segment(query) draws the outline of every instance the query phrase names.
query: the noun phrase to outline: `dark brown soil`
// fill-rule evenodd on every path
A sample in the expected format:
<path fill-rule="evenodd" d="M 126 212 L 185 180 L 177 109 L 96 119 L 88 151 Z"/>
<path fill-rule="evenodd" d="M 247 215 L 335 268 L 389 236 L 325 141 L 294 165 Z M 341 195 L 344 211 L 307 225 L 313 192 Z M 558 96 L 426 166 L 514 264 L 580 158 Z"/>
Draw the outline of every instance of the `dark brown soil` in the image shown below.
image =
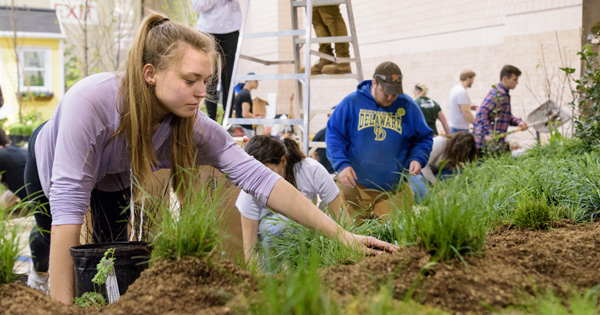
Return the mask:
<path fill-rule="evenodd" d="M 156 264 L 151 268 L 143 272 L 139 279 L 128 288 L 128 292 L 115 304 L 105 307 L 101 313 L 106 314 L 195 314 L 199 313 L 210 314 L 231 314 L 231 310 L 225 305 L 236 295 L 257 289 L 256 279 L 248 272 L 230 261 L 224 260 L 210 260 L 188 257 L 172 262 L 161 261 Z"/>
<path fill-rule="evenodd" d="M 563 223 L 559 227 L 555 227 L 548 231 L 522 231 L 505 227 L 489 234 L 483 249 L 484 254 L 478 257 L 465 257 L 465 265 L 459 260 L 427 266 L 430 258 L 424 250 L 414 249 L 403 250 L 399 253 L 372 258 L 352 266 L 335 266 L 322 271 L 322 278 L 330 281 L 331 286 L 342 299 L 362 294 L 367 296 L 378 290 L 379 286 L 393 281 L 395 298 L 401 300 L 408 295 L 422 303 L 441 308 L 448 311 L 460 313 L 470 312 L 485 313 L 519 303 L 519 298 L 528 293 L 533 293 L 534 287 L 539 290 L 552 289 L 557 295 L 566 295 L 570 289 L 586 290 L 600 283 L 600 223 L 574 224 Z"/>
<path fill-rule="evenodd" d="M 417 248 L 406 248 L 397 253 L 380 255 L 351 266 L 339 265 L 321 270 L 322 279 L 330 286 L 332 295 L 341 303 L 347 303 L 359 296 L 372 296 L 382 285 L 393 284 L 395 298 L 401 300 L 409 296 L 421 303 L 441 308 L 454 313 L 487 313 L 518 303 L 524 294 L 531 294 L 535 287 L 539 290 L 552 289 L 557 295 L 565 295 L 570 289 L 583 290 L 588 289 L 600 283 L 600 223 L 574 224 L 562 223 L 547 231 L 520 231 L 506 226 L 488 234 L 482 256 L 465 257 L 464 263 L 459 260 L 443 263 L 431 264 L 429 253 Z M 0 313 L 15 314 L 191 314 L 231 314 L 229 303 L 236 295 L 250 297 L 258 288 L 256 277 L 230 262 L 217 259 L 206 260 L 191 258 L 186 258 L 173 262 L 160 262 L 144 272 L 117 303 L 100 309 L 82 310 L 76 307 L 68 307 L 54 301 L 40 292 L 29 289 L 20 284 L 11 284 L 0 287 Z"/>
<path fill-rule="evenodd" d="M 0 314 L 19 314 L 42 315 L 65 314 L 83 314 L 81 308 L 74 306 L 68 306 L 61 303 L 57 302 L 41 291 L 32 289 L 21 283 L 11 283 L 0 287 Z"/>

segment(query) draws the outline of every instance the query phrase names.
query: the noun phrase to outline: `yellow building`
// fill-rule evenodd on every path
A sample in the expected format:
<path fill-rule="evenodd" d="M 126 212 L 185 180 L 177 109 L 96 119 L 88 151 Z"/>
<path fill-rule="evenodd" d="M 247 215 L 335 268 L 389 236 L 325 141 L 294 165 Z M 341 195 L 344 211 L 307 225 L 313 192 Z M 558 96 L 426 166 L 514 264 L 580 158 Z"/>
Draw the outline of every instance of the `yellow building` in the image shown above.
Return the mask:
<path fill-rule="evenodd" d="M 63 40 L 65 36 L 57 20 L 55 10 L 17 7 L 13 9 L 9 7 L 0 7 L 0 84 L 4 98 L 4 105 L 0 111 L 0 118 L 8 118 L 9 122 L 19 122 L 19 90 L 23 96 L 21 110 L 23 116 L 33 113 L 38 112 L 43 120 L 49 119 L 64 93 L 64 57 Z"/>

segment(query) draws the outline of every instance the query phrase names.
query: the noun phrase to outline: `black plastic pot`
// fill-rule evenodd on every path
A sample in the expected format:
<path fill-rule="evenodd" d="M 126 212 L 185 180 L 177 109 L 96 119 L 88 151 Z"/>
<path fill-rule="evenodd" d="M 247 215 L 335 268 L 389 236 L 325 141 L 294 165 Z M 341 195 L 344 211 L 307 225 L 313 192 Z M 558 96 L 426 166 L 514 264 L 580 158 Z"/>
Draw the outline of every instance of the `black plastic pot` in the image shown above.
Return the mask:
<path fill-rule="evenodd" d="M 116 248 L 113 257 L 117 259 L 114 262 L 114 268 L 119 288 L 119 292 L 122 296 L 127 290 L 128 286 L 134 282 L 139 276 L 143 270 L 147 268 L 151 250 L 149 243 L 143 242 L 116 242 L 112 243 L 91 244 L 72 247 L 70 251 L 74 261 L 75 275 L 76 279 L 76 296 L 79 297 L 86 292 L 98 292 L 102 294 L 106 297 L 106 289 L 104 285 L 99 287 L 91 281 L 97 273 L 97 265 L 104 255 L 105 251 L 111 248 Z"/>

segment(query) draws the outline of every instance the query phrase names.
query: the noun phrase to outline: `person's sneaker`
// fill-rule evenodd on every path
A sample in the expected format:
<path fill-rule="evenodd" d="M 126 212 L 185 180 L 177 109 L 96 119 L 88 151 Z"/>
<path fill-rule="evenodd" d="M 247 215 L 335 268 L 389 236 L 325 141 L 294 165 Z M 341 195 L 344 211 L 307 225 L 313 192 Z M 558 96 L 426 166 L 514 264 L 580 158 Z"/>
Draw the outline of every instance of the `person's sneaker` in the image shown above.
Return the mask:
<path fill-rule="evenodd" d="M 351 67 L 349 63 L 341 63 L 339 64 L 324 65 L 320 72 L 323 74 L 340 74 L 351 73 Z"/>
<path fill-rule="evenodd" d="M 326 59 L 320 59 L 316 64 L 311 67 L 311 75 L 317 75 L 322 73 L 322 68 L 325 66 L 333 64 L 333 62 Z M 300 73 L 303 73 L 305 70 L 304 66 L 300 69 Z"/>
<path fill-rule="evenodd" d="M 48 279 L 49 277 L 47 272 L 45 273 L 40 273 L 35 271 L 33 267 L 33 263 L 31 263 L 29 272 L 27 280 L 27 286 L 28 286 L 34 289 L 40 290 L 46 294 L 49 294 Z"/>

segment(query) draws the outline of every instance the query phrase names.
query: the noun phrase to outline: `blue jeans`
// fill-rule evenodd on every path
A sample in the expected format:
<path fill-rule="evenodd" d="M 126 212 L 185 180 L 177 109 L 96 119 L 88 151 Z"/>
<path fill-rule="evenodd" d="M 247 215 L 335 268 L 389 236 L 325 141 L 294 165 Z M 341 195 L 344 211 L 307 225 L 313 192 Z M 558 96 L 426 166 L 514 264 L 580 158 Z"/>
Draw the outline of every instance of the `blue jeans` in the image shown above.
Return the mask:
<path fill-rule="evenodd" d="M 454 134 L 461 131 L 465 131 L 469 132 L 469 129 L 462 129 L 458 128 L 450 127 L 451 134 Z"/>
<path fill-rule="evenodd" d="M 427 191 L 427 179 L 421 174 L 420 174 L 416 176 L 411 175 L 408 179 L 408 181 L 414 194 L 414 196 L 416 204 L 420 204 L 421 200 L 422 200 L 426 197 Z"/>

